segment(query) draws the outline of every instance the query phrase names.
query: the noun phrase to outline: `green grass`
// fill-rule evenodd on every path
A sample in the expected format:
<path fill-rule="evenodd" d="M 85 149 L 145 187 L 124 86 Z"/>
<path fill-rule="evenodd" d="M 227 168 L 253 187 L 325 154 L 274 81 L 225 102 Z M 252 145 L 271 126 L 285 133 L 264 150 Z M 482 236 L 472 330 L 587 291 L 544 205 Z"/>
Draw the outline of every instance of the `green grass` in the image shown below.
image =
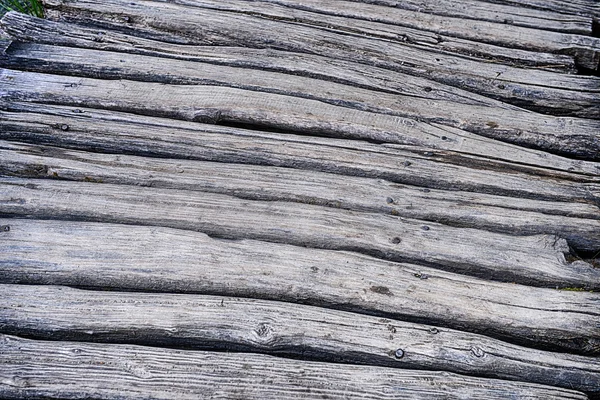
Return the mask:
<path fill-rule="evenodd" d="M 15 11 L 35 16 L 40 18 L 44 18 L 44 11 L 43 6 L 40 0 L 0 0 L 0 15 L 8 11 Z"/>

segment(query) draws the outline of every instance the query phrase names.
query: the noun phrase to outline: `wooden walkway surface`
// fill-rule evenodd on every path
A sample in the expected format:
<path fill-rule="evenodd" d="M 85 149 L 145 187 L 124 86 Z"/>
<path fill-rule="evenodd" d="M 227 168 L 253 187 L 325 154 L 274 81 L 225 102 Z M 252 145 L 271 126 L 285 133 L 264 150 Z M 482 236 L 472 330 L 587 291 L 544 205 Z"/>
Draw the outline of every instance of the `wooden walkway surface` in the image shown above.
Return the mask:
<path fill-rule="evenodd" d="M 600 4 L 593 0 L 254 0 L 45 0 L 46 20 L 8 12 L 0 23 L 5 35 L 0 44 L 0 399 L 600 399 Z"/>

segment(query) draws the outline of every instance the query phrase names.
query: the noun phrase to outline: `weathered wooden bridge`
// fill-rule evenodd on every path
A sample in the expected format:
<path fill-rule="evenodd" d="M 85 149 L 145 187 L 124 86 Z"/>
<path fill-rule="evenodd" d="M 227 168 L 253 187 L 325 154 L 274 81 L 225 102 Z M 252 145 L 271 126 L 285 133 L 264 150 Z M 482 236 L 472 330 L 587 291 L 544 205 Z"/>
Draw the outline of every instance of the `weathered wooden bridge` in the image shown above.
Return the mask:
<path fill-rule="evenodd" d="M 45 0 L 46 20 L 9 12 L 1 20 L 0 75 L 0 399 L 600 399 L 600 5 L 595 0 L 327 0 Z"/>

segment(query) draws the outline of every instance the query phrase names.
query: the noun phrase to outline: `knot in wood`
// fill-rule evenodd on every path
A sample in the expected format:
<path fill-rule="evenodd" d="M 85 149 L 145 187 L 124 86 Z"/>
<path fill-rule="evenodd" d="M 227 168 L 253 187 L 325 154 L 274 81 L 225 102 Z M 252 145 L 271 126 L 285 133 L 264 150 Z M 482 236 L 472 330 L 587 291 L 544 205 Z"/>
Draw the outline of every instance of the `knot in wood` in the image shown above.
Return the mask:
<path fill-rule="evenodd" d="M 480 358 L 484 357 L 485 355 L 485 353 L 481 348 L 477 347 L 472 347 L 471 350 L 472 353 L 475 357 Z"/>
<path fill-rule="evenodd" d="M 255 331 L 258 336 L 262 338 L 268 337 L 271 334 L 272 330 L 270 326 L 268 324 L 264 323 L 260 323 L 256 330 Z"/>
<path fill-rule="evenodd" d="M 4 225 L 0 226 L 0 231 L 5 232 L 9 232 L 11 228 L 10 227 L 9 225 Z"/>

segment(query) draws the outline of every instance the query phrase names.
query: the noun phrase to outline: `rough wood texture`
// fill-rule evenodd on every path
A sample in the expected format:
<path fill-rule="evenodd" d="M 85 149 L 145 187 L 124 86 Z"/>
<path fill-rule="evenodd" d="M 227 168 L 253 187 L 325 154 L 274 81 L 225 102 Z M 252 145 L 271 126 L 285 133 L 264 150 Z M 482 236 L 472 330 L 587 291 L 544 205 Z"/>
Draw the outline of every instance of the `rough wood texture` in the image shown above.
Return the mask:
<path fill-rule="evenodd" d="M 595 99 L 598 92 L 597 79 L 563 74 L 546 71 L 491 64 L 472 57 L 459 56 L 444 52 L 432 52 L 431 47 L 358 35 L 350 35 L 316 27 L 246 15 L 199 8 L 192 11 L 187 7 L 174 4 L 151 1 L 138 2 L 133 5 L 115 0 L 109 3 L 97 0 L 66 2 L 56 0 L 50 3 L 60 5 L 61 17 L 102 26 L 106 29 L 122 30 L 125 24 L 128 31 L 139 36 L 184 44 L 235 46 L 276 49 L 316 54 L 400 71 L 471 90 L 512 103 L 539 109 L 598 117 L 598 105 Z M 599 54 L 595 51 L 589 55 L 594 59 Z M 97 36 L 98 40 L 103 40 L 103 34 Z M 123 16 L 128 17 L 130 22 L 124 21 Z M 566 103 L 572 111 L 564 109 Z M 264 35 L 265 31 L 271 32 L 269 36 Z M 112 12 L 104 14 L 109 7 Z"/>
<path fill-rule="evenodd" d="M 514 342 L 598 355 L 600 333 L 598 308 L 600 298 L 597 293 L 564 291 L 485 281 L 412 264 L 389 262 L 351 252 L 312 249 L 251 240 L 231 241 L 209 238 L 201 233 L 157 227 L 128 226 L 96 223 L 2 219 L 2 225 L 10 227 L 1 233 L 0 250 L 0 281 L 7 283 L 58 285 L 144 291 L 201 293 L 278 300 L 324 306 L 386 317 L 427 323 L 491 335 Z"/>
<path fill-rule="evenodd" d="M 307 77 L 291 76 L 287 74 L 196 62 L 45 45 L 13 46 L 9 54 L 9 58 L 0 64 L 7 67 L 49 73 L 59 73 L 68 69 L 71 75 L 91 78 L 98 77 L 153 82 L 172 85 L 161 89 L 161 95 L 178 99 L 198 109 L 193 118 L 201 118 L 203 109 L 207 109 L 221 121 L 231 123 L 251 123 L 267 126 L 282 126 L 299 128 L 300 122 L 285 122 L 282 116 L 288 118 L 293 114 L 279 101 L 264 95 L 270 93 L 289 96 L 297 108 L 302 106 L 331 126 L 332 131 L 340 131 L 342 135 L 353 136 L 340 126 L 339 119 L 325 112 L 324 106 L 312 106 L 302 98 L 361 111 L 360 116 L 352 116 L 351 111 L 340 108 L 338 114 L 361 125 L 371 125 L 382 130 L 392 131 L 398 123 L 375 122 L 365 117 L 364 111 L 407 118 L 403 123 L 412 127 L 412 132 L 404 132 L 405 138 L 374 135 L 371 139 L 422 145 L 498 158 L 505 157 L 522 160 L 531 159 L 532 151 L 486 139 L 482 136 L 561 154 L 600 159 L 600 141 L 597 137 L 600 122 L 576 118 L 541 116 L 518 108 L 468 104 L 457 104 L 453 101 L 422 99 L 410 95 L 383 93 Z M 227 103 L 209 102 L 200 93 L 193 104 L 189 104 L 188 97 L 169 92 L 173 90 L 173 84 L 224 86 L 255 92 L 253 97 L 246 92 L 237 96 L 238 102 L 231 102 L 229 94 L 214 94 L 226 98 Z M 87 81 L 78 81 L 78 87 L 84 87 L 109 100 L 99 89 L 100 84 Z M 441 128 L 434 130 L 416 120 L 459 128 L 461 131 Z M 40 77 L 28 77 L 37 83 L 40 96 L 45 90 L 40 85 Z M 245 96 L 255 105 L 252 113 L 248 111 L 248 105 L 242 100 Z M 137 90 L 122 82 L 122 89 L 131 92 Z M 21 88 L 26 85 L 13 75 L 17 87 Z M 75 91 L 72 95 L 82 98 L 87 95 Z M 115 97 L 125 97 L 111 88 Z M 304 120 L 310 119 L 310 114 L 298 116 Z M 265 102 L 282 106 L 265 107 Z M 6 96 L 19 95 L 7 91 Z M 156 113 L 167 112 L 157 108 Z M 61 82 L 61 89 L 68 83 Z M 90 95 L 90 103 L 95 102 Z M 542 153 L 545 158 L 551 157 Z"/>
<path fill-rule="evenodd" d="M 575 35 L 513 26 L 506 30 L 506 25 L 511 19 L 507 18 L 501 23 L 427 14 L 402 8 L 381 7 L 377 5 L 359 4 L 343 0 L 331 0 L 326 3 L 316 0 L 258 0 L 251 2 L 236 0 L 224 2 L 216 0 L 206 0 L 199 2 L 188 0 L 175 0 L 174 3 L 186 6 L 193 12 L 197 12 L 199 8 L 222 10 L 239 14 L 258 16 L 272 20 L 293 22 L 299 24 L 326 28 L 332 30 L 384 38 L 390 40 L 432 46 L 436 49 L 471 55 L 474 53 L 492 58 L 496 55 L 494 51 L 484 50 L 484 46 L 477 46 L 469 41 L 453 42 L 458 38 L 504 46 L 508 48 L 534 50 L 538 52 L 561 52 L 575 55 L 579 64 L 584 68 L 597 70 L 600 60 L 600 39 L 585 35 Z"/>
<path fill-rule="evenodd" d="M 508 163 L 472 155 L 459 154 L 414 146 L 387 146 L 369 144 L 362 141 L 334 139 L 263 132 L 123 113 L 78 107 L 69 107 L 12 102 L 3 106 L 16 112 L 0 112 L 3 127 L 0 138 L 70 147 L 84 150 L 134 154 L 167 158 L 204 160 L 234 163 L 266 165 L 330 172 L 339 174 L 382 178 L 393 182 L 423 187 L 477 192 L 537 199 L 566 201 L 578 203 L 600 204 L 600 189 L 597 164 L 570 160 L 566 163 L 549 162 L 547 169 L 531 164 Z M 563 172 L 559 170 L 578 172 L 583 175 Z M 544 163 L 541 156 L 538 161 Z"/>
<path fill-rule="evenodd" d="M 287 398 L 535 399 L 600 397 L 600 102 L 598 6 L 591 1 L 434 0 L 230 0 L 46 0 L 48 21 L 8 12 L 0 23 L 11 39 L 0 38 L 0 336 L 0 399 Z"/>
<path fill-rule="evenodd" d="M 379 214 L 357 213 L 351 211 L 296 203 L 250 201 L 217 194 L 168 189 L 144 188 L 81 182 L 76 185 L 66 182 L 35 179 L 0 178 L 0 213 L 7 215 L 25 215 L 39 218 L 74 219 L 155 226 L 161 226 L 200 231 L 216 236 L 232 239 L 250 238 L 309 247 L 355 251 L 397 261 L 411 261 L 472 275 L 527 284 L 554 287 L 572 286 L 593 289 L 600 289 L 600 270 L 582 261 L 568 263 L 563 255 L 569 251 L 566 240 L 550 235 L 518 236 L 507 235 L 469 228 L 456 228 L 438 224 Z"/>
<path fill-rule="evenodd" d="M 286 129 L 303 132 L 310 131 L 334 136 L 458 151 L 464 153 L 522 162 L 531 161 L 533 151 L 490 139 L 465 131 L 442 125 L 432 121 L 435 111 L 425 112 L 422 119 L 431 121 L 422 122 L 418 120 L 418 107 L 394 112 L 390 107 L 398 101 L 385 95 L 368 94 L 376 106 L 361 103 L 360 89 L 331 88 L 327 101 L 314 94 L 301 97 L 293 96 L 286 88 L 290 84 L 282 84 L 275 94 L 270 90 L 259 91 L 242 88 L 221 86 L 207 73 L 210 85 L 179 85 L 120 80 L 110 81 L 70 76 L 50 75 L 9 70 L 0 70 L 0 82 L 4 88 L 4 101 L 21 100 L 125 111 L 216 123 L 233 123 L 252 124 L 266 128 Z M 517 131 L 522 132 L 523 141 L 539 143 L 538 147 L 547 147 L 551 150 L 592 159 L 600 159 L 600 141 L 596 140 L 596 131 L 590 131 L 593 126 L 600 125 L 600 121 L 578 120 L 570 121 L 574 129 L 563 135 L 558 133 L 560 124 L 569 122 L 548 117 L 545 121 L 527 121 L 523 118 L 516 118 L 518 129 L 512 128 L 510 122 L 491 136 L 505 137 Z M 490 130 L 489 124 L 495 124 L 493 112 L 480 111 L 484 120 L 466 122 L 475 131 Z M 448 115 L 446 124 L 463 124 L 457 115 Z M 544 122 L 551 127 L 544 133 L 532 126 Z M 471 106 L 459 114 L 480 113 L 476 106 Z M 294 85 L 294 79 L 281 76 L 277 79 Z M 310 86 L 320 85 L 327 91 L 329 85 L 312 82 Z M 536 156 L 543 159 L 550 156 L 540 151 Z M 336 89 L 341 90 L 341 96 L 334 97 Z M 335 103 L 350 104 L 350 107 L 341 107 Z M 259 73 L 255 80 L 262 80 Z M 305 86 L 301 81 L 296 86 Z M 411 101 L 418 106 L 420 101 Z M 440 116 L 444 122 L 444 111 Z M 593 133 L 580 134 L 576 131 Z M 556 158 L 564 163 L 569 161 Z M 507 112 L 499 111 L 506 116 Z"/>
<path fill-rule="evenodd" d="M 401 186 L 388 181 L 318 172 L 276 167 L 151 158 L 120 155 L 107 155 L 30 145 L 20 145 L 0 141 L 0 173 L 19 177 L 56 178 L 87 182 L 97 182 L 220 193 L 251 200 L 282 201 L 321 205 L 357 211 L 374 212 L 441 223 L 459 227 L 469 227 L 520 235 L 543 234 L 559 234 L 566 239 L 571 247 L 581 251 L 600 251 L 600 209 L 592 205 L 522 199 L 458 191 L 431 190 L 405 185 Z"/>
<path fill-rule="evenodd" d="M 11 398 L 42 398 L 55 395 L 59 391 L 62 399 L 100 398 L 139 399 L 140 397 L 158 399 L 274 399 L 326 398 L 331 399 L 396 399 L 400 395 L 406 399 L 504 399 L 511 397 L 522 399 L 587 399 L 581 392 L 539 385 L 468 377 L 441 372 L 398 370 L 376 367 L 344 365 L 289 360 L 254 354 L 235 354 L 198 352 L 150 348 L 128 345 L 107 345 L 64 342 L 39 342 L 1 335 L 0 342 L 3 357 L 0 372 L 0 396 Z"/>
<path fill-rule="evenodd" d="M 530 382 L 589 392 L 600 392 L 600 359 L 537 351 L 504 343 L 484 337 L 446 329 L 328 310 L 318 307 L 302 306 L 286 303 L 230 297 L 83 291 L 65 287 L 47 286 L 0 285 L 0 298 L 4 299 L 6 306 L 0 310 L 0 329 L 7 334 L 19 333 L 35 338 L 137 344 L 198 349 L 256 352 L 328 361 L 412 369 L 440 370 L 484 377 L 519 380 L 525 375 Z M 403 352 L 402 357 L 395 356 L 398 349 Z"/>
<path fill-rule="evenodd" d="M 531 9 L 523 7 L 526 2 L 520 1 L 515 5 L 485 2 L 484 0 L 464 0 L 459 2 L 450 0 L 405 0 L 401 1 L 389 0 L 357 0 L 356 3 L 367 4 L 375 4 L 398 8 L 402 8 L 427 14 L 432 14 L 455 17 L 472 20 L 480 20 L 547 30 L 575 33 L 590 35 L 592 31 L 592 18 L 588 16 L 583 16 L 547 10 Z M 552 2 L 543 2 L 547 4 Z M 571 6 L 573 2 L 569 2 Z"/>

